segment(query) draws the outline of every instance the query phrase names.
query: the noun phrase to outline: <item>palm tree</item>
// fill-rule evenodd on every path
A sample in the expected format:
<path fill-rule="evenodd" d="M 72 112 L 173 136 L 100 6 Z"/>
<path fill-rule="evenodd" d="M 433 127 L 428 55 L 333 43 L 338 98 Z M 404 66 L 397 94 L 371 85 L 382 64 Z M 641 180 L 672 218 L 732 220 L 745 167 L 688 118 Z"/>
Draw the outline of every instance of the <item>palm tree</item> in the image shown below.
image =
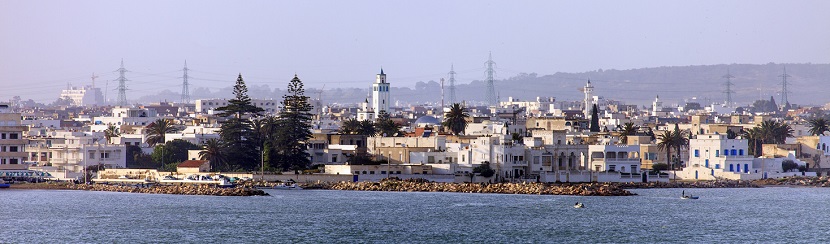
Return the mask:
<path fill-rule="evenodd" d="M 350 118 L 350 119 L 343 121 L 341 126 L 340 131 L 343 134 L 357 134 L 359 130 L 360 126 L 360 121 L 359 121 L 354 118 Z"/>
<path fill-rule="evenodd" d="M 445 114 L 444 119 L 442 126 L 443 126 L 453 132 L 454 135 L 458 135 L 464 133 L 467 126 L 467 120 L 466 120 L 469 116 L 466 112 L 466 108 L 458 103 L 454 103 L 450 108 L 450 110 Z"/>
<path fill-rule="evenodd" d="M 206 141 L 202 146 L 203 150 L 199 152 L 199 156 L 201 160 L 209 160 L 211 165 L 211 169 L 218 170 L 225 169 L 226 157 L 226 147 L 218 140 L 213 138 Z"/>
<path fill-rule="evenodd" d="M 359 122 L 358 131 L 357 129 L 357 134 L 362 135 L 370 136 L 374 136 L 377 132 L 375 125 L 376 124 L 371 121 L 368 120 L 364 120 Z"/>
<path fill-rule="evenodd" d="M 656 145 L 658 146 L 658 150 L 662 150 L 666 151 L 666 153 L 667 157 L 666 157 L 668 165 L 673 169 L 673 163 L 671 159 L 671 151 L 675 146 L 675 144 L 673 134 L 671 131 L 663 131 L 663 133 L 657 136 L 657 138 L 660 142 Z"/>
<path fill-rule="evenodd" d="M 760 156 L 761 149 L 763 142 L 761 136 L 760 127 L 755 127 L 747 130 L 742 130 L 741 134 L 743 139 L 747 139 L 749 152 L 747 152 L 755 157 Z"/>
<path fill-rule="evenodd" d="M 147 130 L 147 135 L 146 142 L 152 147 L 159 143 L 165 143 L 165 133 L 172 133 L 176 131 L 176 129 L 170 120 L 164 119 L 158 119 L 145 127 Z"/>
<path fill-rule="evenodd" d="M 823 135 L 824 132 L 830 130 L 830 123 L 827 119 L 823 118 L 813 118 L 815 119 L 811 119 L 808 121 L 810 128 L 809 133 L 812 135 L 817 135 L 815 136 Z"/>
<path fill-rule="evenodd" d="M 107 129 L 105 130 L 104 131 L 104 135 L 106 139 L 107 143 L 111 143 L 111 139 L 114 137 L 116 137 L 120 136 L 120 133 L 118 129 L 115 125 L 109 125 Z"/>
<path fill-rule="evenodd" d="M 623 145 L 628 143 L 627 137 L 630 135 L 635 135 L 638 129 L 637 125 L 636 127 L 633 122 L 626 122 L 621 129 L 620 141 Z"/>

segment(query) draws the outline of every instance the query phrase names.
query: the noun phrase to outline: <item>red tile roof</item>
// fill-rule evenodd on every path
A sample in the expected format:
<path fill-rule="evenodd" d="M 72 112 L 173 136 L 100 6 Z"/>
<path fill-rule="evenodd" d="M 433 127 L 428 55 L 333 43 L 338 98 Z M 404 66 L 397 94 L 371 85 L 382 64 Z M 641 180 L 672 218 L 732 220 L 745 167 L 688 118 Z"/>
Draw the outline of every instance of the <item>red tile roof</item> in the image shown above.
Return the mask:
<path fill-rule="evenodd" d="M 206 162 L 209 162 L 206 160 L 186 160 L 178 165 L 178 167 L 190 167 L 197 168 L 199 167 Z"/>

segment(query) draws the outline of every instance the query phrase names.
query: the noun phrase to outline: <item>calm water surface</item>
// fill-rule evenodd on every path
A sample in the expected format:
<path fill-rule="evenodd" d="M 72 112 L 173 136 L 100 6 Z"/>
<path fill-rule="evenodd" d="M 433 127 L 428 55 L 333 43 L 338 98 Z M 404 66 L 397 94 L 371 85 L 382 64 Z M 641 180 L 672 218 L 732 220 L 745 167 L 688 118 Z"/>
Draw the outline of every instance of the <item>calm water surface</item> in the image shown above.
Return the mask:
<path fill-rule="evenodd" d="M 225 243 L 309 243 L 334 242 L 429 243 L 508 242 L 531 243 L 654 243 L 680 242 L 705 243 L 830 243 L 830 188 L 763 188 L 759 189 L 685 189 L 687 193 L 701 196 L 700 200 L 680 200 L 680 189 L 647 189 L 633 190 L 640 196 L 624 197 L 599 197 L 434 193 L 327 191 L 318 190 L 294 191 L 270 190 L 268 197 L 227 197 L 160 195 L 101 192 L 44 190 L 0 190 L 0 243 Z M 578 201 L 586 203 L 585 209 L 573 209 L 573 204 Z"/>

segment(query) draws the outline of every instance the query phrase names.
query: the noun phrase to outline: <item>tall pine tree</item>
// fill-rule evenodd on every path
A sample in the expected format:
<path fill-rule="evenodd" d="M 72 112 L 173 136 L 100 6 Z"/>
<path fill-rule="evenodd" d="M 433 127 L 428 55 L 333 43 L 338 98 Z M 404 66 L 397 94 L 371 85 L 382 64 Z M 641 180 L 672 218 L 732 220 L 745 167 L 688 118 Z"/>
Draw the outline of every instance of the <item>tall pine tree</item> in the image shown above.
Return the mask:
<path fill-rule="evenodd" d="M 256 169 L 260 159 L 257 142 L 248 139 L 251 138 L 257 138 L 256 133 L 251 124 L 251 117 L 259 116 L 264 110 L 252 104 L 250 98 L 247 94 L 247 88 L 240 73 L 234 87 L 233 94 L 236 96 L 232 99 L 228 100 L 228 105 L 216 109 L 222 112 L 218 115 L 226 118 L 222 124 L 219 132 L 221 141 L 223 142 L 228 150 L 227 156 L 229 169 L 218 169 L 221 170 L 235 170 L 239 169 L 250 170 Z"/>
<path fill-rule="evenodd" d="M 590 131 L 593 132 L 600 132 L 599 119 L 598 112 L 598 108 L 596 104 L 594 104 L 592 108 L 592 113 L 590 125 Z"/>
<path fill-rule="evenodd" d="M 277 155 L 271 155 L 270 159 L 272 166 L 279 167 L 285 170 L 296 170 L 305 169 L 310 166 L 310 156 L 307 151 L 307 142 L 312 137 L 311 126 L 311 121 L 312 115 L 310 111 L 312 108 L 308 101 L 309 97 L 304 95 L 304 90 L 302 81 L 296 76 L 289 83 L 287 90 L 287 94 L 283 96 L 282 108 L 280 112 L 280 126 L 275 137 L 275 151 Z M 279 165 L 274 165 L 274 163 L 279 163 Z"/>

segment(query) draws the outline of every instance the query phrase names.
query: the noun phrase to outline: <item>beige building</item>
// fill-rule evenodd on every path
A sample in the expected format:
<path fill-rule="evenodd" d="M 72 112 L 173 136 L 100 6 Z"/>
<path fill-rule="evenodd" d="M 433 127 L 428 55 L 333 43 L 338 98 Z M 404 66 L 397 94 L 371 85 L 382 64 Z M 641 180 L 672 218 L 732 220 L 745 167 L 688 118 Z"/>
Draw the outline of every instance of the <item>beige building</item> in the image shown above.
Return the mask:
<path fill-rule="evenodd" d="M 23 163 L 26 159 L 27 155 L 24 149 L 27 143 L 22 134 L 27 130 L 26 126 L 21 125 L 21 115 L 18 113 L 9 113 L 9 104 L 0 104 L 0 169 L 27 169 L 29 166 Z"/>

